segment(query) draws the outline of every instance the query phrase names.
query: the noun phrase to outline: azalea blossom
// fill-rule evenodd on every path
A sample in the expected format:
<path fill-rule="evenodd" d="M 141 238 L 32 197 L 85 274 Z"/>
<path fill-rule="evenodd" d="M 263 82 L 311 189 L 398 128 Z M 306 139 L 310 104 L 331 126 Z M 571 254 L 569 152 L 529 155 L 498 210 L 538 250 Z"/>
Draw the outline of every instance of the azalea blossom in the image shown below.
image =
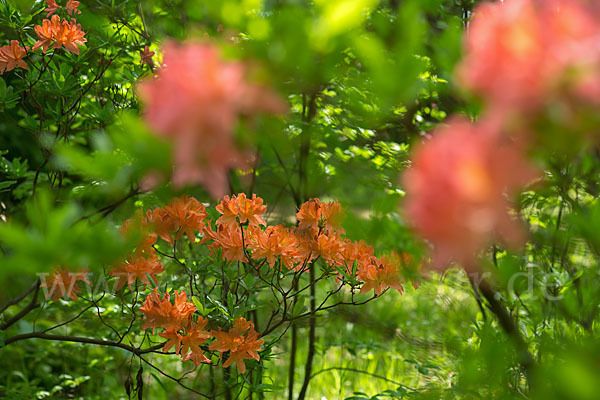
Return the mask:
<path fill-rule="evenodd" d="M 181 336 L 181 352 L 184 362 L 191 359 L 196 367 L 202 363 L 210 363 L 211 361 L 204 354 L 200 346 L 213 336 L 212 334 L 205 330 L 208 320 L 200 316 L 199 315 L 197 323 L 191 323 L 187 326 L 185 335 Z"/>
<path fill-rule="evenodd" d="M 138 279 L 143 284 L 144 288 L 151 283 L 150 282 L 148 277 L 149 275 L 156 285 L 157 281 L 157 275 L 164 272 L 164 268 L 158 259 L 157 255 L 153 253 L 150 257 L 142 256 L 138 256 L 130 259 L 116 267 L 109 272 L 110 275 L 117 277 L 117 282 L 115 286 L 115 290 L 119 290 L 127 283 L 131 290 L 133 285 Z"/>
<path fill-rule="evenodd" d="M 258 229 L 250 237 L 249 242 L 249 246 L 252 250 L 252 258 L 256 260 L 265 259 L 272 269 L 279 258 L 282 265 L 289 269 L 294 269 L 295 263 L 299 253 L 298 248 L 298 241 L 295 235 L 292 234 L 290 230 L 280 225 L 275 226 L 269 226 L 263 231 Z"/>
<path fill-rule="evenodd" d="M 322 231 L 326 233 L 331 233 L 335 232 L 343 234 L 344 230 L 341 226 L 341 219 L 343 212 L 343 208 L 337 201 L 326 203 L 321 202 L 319 199 L 312 199 L 302 204 L 296 215 L 296 217 L 299 222 L 299 230 L 310 230 L 316 233 Z"/>
<path fill-rule="evenodd" d="M 237 225 L 238 221 L 242 224 L 247 223 L 251 226 L 257 226 L 262 225 L 266 226 L 266 223 L 261 216 L 266 212 L 267 208 L 263 203 L 263 199 L 253 194 L 253 197 L 250 199 L 246 197 L 245 192 L 231 197 L 225 196 L 221 202 L 215 208 L 222 216 L 217 219 L 216 225 L 233 224 Z"/>
<path fill-rule="evenodd" d="M 80 4 L 80 2 L 75 0 L 68 0 L 65 7 L 69 15 L 74 15 L 72 14 L 78 15 L 76 14 L 81 14 L 81 12 L 78 8 Z"/>
<path fill-rule="evenodd" d="M 44 53 L 49 49 L 51 45 L 54 40 L 54 32 L 60 29 L 61 22 L 59 15 L 54 15 L 51 20 L 45 19 L 42 21 L 42 25 L 36 25 L 34 29 L 39 39 L 36 42 L 32 48 L 35 51 L 41 47 Z"/>
<path fill-rule="evenodd" d="M 158 236 L 167 242 L 171 244 L 180 239 L 184 233 L 190 242 L 195 243 L 195 232 L 203 231 L 204 225 L 204 220 L 207 216 L 205 207 L 197 199 L 185 195 L 174 199 L 167 205 L 163 208 L 159 207 L 146 213 L 146 219 Z"/>
<path fill-rule="evenodd" d="M 213 231 L 209 224 L 204 230 L 205 236 L 203 242 L 213 239 L 213 243 L 207 246 L 213 250 L 213 255 L 218 249 L 222 249 L 222 256 L 223 260 L 233 261 L 248 262 L 245 250 L 245 238 L 243 237 L 241 227 L 234 225 L 223 225 L 217 226 L 217 232 Z"/>
<path fill-rule="evenodd" d="M 414 154 L 412 168 L 403 176 L 407 194 L 405 207 L 407 216 L 417 231 L 432 243 L 434 252 L 434 268 L 445 269 L 451 261 L 457 262 L 468 270 L 475 268 L 477 254 L 495 239 L 502 239 L 507 243 L 515 246 L 521 243 L 524 236 L 519 224 L 509 213 L 510 201 L 505 195 L 517 192 L 536 177 L 533 169 L 524 158 L 523 149 L 511 142 L 505 137 L 495 133 L 495 128 L 483 122 L 475 126 L 466 120 L 456 119 L 434 133 L 432 138 L 418 147 Z"/>
<path fill-rule="evenodd" d="M 156 67 L 152 58 L 155 54 L 156 53 L 149 50 L 149 46 L 146 45 L 144 49 L 140 51 L 140 55 L 142 64 L 146 64 L 152 68 Z"/>
<path fill-rule="evenodd" d="M 349 276 L 353 276 L 353 268 L 355 261 L 357 265 L 357 271 L 370 265 L 371 259 L 374 255 L 374 248 L 363 241 L 354 242 L 346 238 L 341 244 L 340 259 L 337 260 L 336 266 L 344 268 Z"/>
<path fill-rule="evenodd" d="M 361 265 L 357 275 L 360 280 L 365 281 L 359 293 L 366 293 L 373 289 L 376 295 L 379 295 L 388 288 L 392 288 L 403 294 L 402 280 L 400 272 L 401 265 L 400 258 L 396 253 L 390 256 L 384 254 L 381 258 L 371 257 L 370 262 L 365 265 Z"/>
<path fill-rule="evenodd" d="M 581 0 L 507 0 L 503 2 L 483 3 L 475 9 L 466 41 L 464 59 L 458 68 L 458 77 L 463 86 L 483 97 L 497 112 L 533 110 L 567 93 L 600 102 L 600 17 L 600 12 L 589 3 Z"/>
<path fill-rule="evenodd" d="M 246 81 L 246 66 L 242 62 L 225 61 L 214 45 L 188 42 L 180 45 L 170 41 L 164 47 L 164 65 L 155 78 L 144 81 L 139 87 L 139 94 L 145 105 L 144 119 L 157 135 L 171 140 L 175 143 L 173 183 L 177 186 L 200 183 L 216 198 L 226 193 L 228 169 L 245 167 L 247 157 L 235 142 L 234 132 L 240 116 L 249 116 L 259 113 L 283 113 L 286 109 L 284 102 L 267 88 Z"/>
<path fill-rule="evenodd" d="M 53 301 L 57 301 L 66 295 L 69 298 L 74 301 L 78 300 L 77 294 L 81 291 L 77 284 L 80 281 L 91 285 L 91 282 L 87 279 L 88 272 L 86 269 L 81 271 L 76 272 L 70 271 L 59 266 L 54 269 L 50 275 L 46 278 L 44 280 L 40 286 L 48 288 L 46 295 L 46 299 L 52 299 Z"/>
<path fill-rule="evenodd" d="M 174 291 L 175 302 L 171 304 L 170 293 L 166 293 L 162 299 L 158 293 L 158 288 L 155 288 L 153 292 L 146 297 L 144 304 L 140 307 L 140 311 L 147 317 L 141 329 L 170 328 L 177 328 L 188 323 L 192 315 L 197 310 L 193 303 L 187 302 L 187 293 Z"/>
<path fill-rule="evenodd" d="M 23 59 L 27 54 L 30 48 L 26 47 L 22 48 L 17 40 L 12 40 L 10 45 L 6 45 L 0 48 L 0 75 L 6 71 L 10 71 L 17 67 L 19 67 L 28 70 L 28 65 Z"/>
<path fill-rule="evenodd" d="M 57 15 L 53 15 L 51 20 L 46 19 L 42 21 L 42 25 L 35 26 L 34 29 L 38 37 L 38 41 L 33 45 L 33 51 L 41 47 L 45 53 L 49 48 L 56 49 L 64 47 L 66 51 L 79 54 L 79 46 L 83 46 L 87 41 L 85 34 L 81 29 L 81 25 L 77 23 L 75 19 L 70 20 L 72 21 L 63 20 Z"/>
<path fill-rule="evenodd" d="M 342 255 L 343 242 L 340 236 L 334 233 L 328 235 L 326 234 L 322 234 L 318 235 L 313 247 L 314 253 L 325 260 L 329 264 L 334 265 L 338 265 L 343 262 Z"/>
<path fill-rule="evenodd" d="M 47 6 L 47 8 L 43 10 L 48 13 L 47 16 L 48 17 L 49 17 L 57 11 L 61 6 L 57 4 L 55 0 L 46 0 Z"/>
<path fill-rule="evenodd" d="M 181 348 L 182 335 L 179 334 L 180 328 L 178 327 L 171 327 L 158 334 L 161 337 L 167 339 L 164 345 L 162 350 L 165 354 L 167 352 L 172 348 L 174 348 L 176 354 L 180 354 Z"/>
<path fill-rule="evenodd" d="M 83 46 L 87 41 L 85 34 L 81 29 L 81 25 L 77 23 L 75 19 L 68 22 L 64 19 L 62 22 L 59 29 L 53 31 L 53 38 L 55 42 L 52 46 L 53 49 L 64 47 L 66 51 L 79 55 L 79 46 Z"/>
<path fill-rule="evenodd" d="M 235 362 L 239 372 L 244 374 L 246 371 L 244 360 L 249 359 L 261 360 L 258 352 L 264 343 L 264 339 L 258 339 L 259 334 L 254 329 L 254 324 L 241 316 L 235 322 L 235 326 L 227 332 L 223 332 L 219 327 L 218 331 L 211 331 L 211 334 L 215 337 L 215 341 L 209 345 L 209 350 L 215 350 L 221 353 L 221 358 L 224 353 L 229 351 L 229 357 L 222 366 L 225 368 L 229 367 Z"/>

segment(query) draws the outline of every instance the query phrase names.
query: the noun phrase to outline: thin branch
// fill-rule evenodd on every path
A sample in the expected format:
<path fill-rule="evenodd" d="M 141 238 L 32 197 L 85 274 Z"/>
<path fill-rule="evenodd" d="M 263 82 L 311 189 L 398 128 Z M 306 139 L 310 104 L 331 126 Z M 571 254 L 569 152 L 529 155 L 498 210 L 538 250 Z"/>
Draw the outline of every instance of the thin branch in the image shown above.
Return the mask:
<path fill-rule="evenodd" d="M 0 331 L 7 329 L 15 323 L 23 318 L 31 311 L 39 307 L 41 305 L 37 301 L 40 286 L 39 285 L 39 281 L 37 281 L 37 285 L 34 292 L 34 295 L 30 303 L 17 314 L 2 324 L 0 324 Z"/>
<path fill-rule="evenodd" d="M 519 361 L 525 371 L 528 381 L 531 375 L 532 370 L 534 367 L 534 361 L 533 357 L 529 351 L 527 344 L 524 340 L 518 327 L 513 319 L 508 312 L 506 308 L 495 296 L 495 292 L 489 284 L 484 279 L 478 286 L 479 290 L 487 300 L 489 309 L 495 314 L 500 325 L 510 339 L 512 340 L 516 347 L 520 357 Z"/>
<path fill-rule="evenodd" d="M 10 306 L 15 305 L 22 301 L 24 299 L 37 288 L 40 284 L 39 278 L 25 291 L 23 293 L 16 297 L 7 301 L 1 308 L 0 306 L 0 314 L 1 314 L 9 308 Z"/>
<path fill-rule="evenodd" d="M 39 339 L 55 341 L 72 342 L 90 344 L 120 348 L 128 351 L 136 355 L 151 353 L 156 353 L 158 349 L 163 348 L 164 342 L 145 349 L 141 349 L 118 342 L 91 338 L 60 335 L 47 334 L 42 332 L 32 332 L 26 334 L 16 335 L 5 340 L 4 346 L 23 340 L 34 339 Z"/>

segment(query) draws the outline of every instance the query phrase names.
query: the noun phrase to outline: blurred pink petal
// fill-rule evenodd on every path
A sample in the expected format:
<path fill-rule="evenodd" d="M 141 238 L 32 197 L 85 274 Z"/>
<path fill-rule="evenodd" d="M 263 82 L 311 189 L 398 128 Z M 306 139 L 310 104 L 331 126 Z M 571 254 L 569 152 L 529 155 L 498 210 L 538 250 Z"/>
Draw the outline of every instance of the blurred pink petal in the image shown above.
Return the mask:
<path fill-rule="evenodd" d="M 145 104 L 144 119 L 157 135 L 175 141 L 173 182 L 177 186 L 200 183 L 215 197 L 220 197 L 227 192 L 227 170 L 246 167 L 246 155 L 236 145 L 234 131 L 241 115 L 251 116 L 257 113 L 283 113 L 287 108 L 284 101 L 268 88 L 247 82 L 245 67 L 241 62 L 223 60 L 215 46 L 209 44 L 191 43 L 177 44 L 169 41 L 164 48 L 164 66 L 158 73 L 156 78 L 143 81 L 139 87 L 139 94 Z"/>
<path fill-rule="evenodd" d="M 524 239 L 524 234 L 518 222 L 509 213 L 510 202 L 505 193 L 515 193 L 537 176 L 524 158 L 522 148 L 497 133 L 497 124 L 485 121 L 477 126 L 457 117 L 435 133 L 433 137 L 418 147 L 414 154 L 412 167 L 404 176 L 407 194 L 406 203 L 407 215 L 416 230 L 432 244 L 434 249 L 433 262 L 435 268 L 444 269 L 452 262 L 456 262 L 468 270 L 475 269 L 478 253 L 498 238 L 511 245 L 518 246 Z"/>
<path fill-rule="evenodd" d="M 600 76 L 600 7 L 594 2 L 579 0 L 507 0 L 503 2 L 485 3 L 475 9 L 465 45 L 465 58 L 456 71 L 463 86 L 481 96 L 496 109 L 507 108 L 515 110 L 534 110 L 566 91 L 586 100 L 597 101 Z"/>

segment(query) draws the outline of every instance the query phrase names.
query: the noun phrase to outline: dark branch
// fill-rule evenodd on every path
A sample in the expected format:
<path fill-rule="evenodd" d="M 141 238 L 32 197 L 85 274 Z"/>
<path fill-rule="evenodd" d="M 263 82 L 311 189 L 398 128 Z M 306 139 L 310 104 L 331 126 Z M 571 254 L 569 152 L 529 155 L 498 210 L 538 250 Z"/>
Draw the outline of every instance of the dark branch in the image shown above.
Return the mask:
<path fill-rule="evenodd" d="M 2 324 L 0 324 L 0 331 L 7 329 L 15 323 L 23 318 L 31 311 L 39 307 L 41 305 L 37 301 L 40 285 L 40 281 L 38 280 L 35 287 L 33 297 L 28 305 L 24 308 L 17 314 Z"/>
<path fill-rule="evenodd" d="M 22 340 L 35 339 L 81 343 L 121 348 L 130 352 L 136 355 L 157 352 L 157 350 L 163 347 L 165 343 L 158 344 L 145 349 L 140 349 L 126 344 L 113 341 L 81 337 L 48 334 L 40 332 L 33 332 L 25 334 L 17 335 L 5 340 L 5 346 Z"/>
<path fill-rule="evenodd" d="M 9 308 L 10 306 L 15 305 L 22 301 L 24 299 L 37 288 L 40 284 L 40 282 L 38 278 L 28 289 L 18 296 L 12 299 L 11 299 L 1 307 L 0 308 L 0 314 L 1 314 Z"/>

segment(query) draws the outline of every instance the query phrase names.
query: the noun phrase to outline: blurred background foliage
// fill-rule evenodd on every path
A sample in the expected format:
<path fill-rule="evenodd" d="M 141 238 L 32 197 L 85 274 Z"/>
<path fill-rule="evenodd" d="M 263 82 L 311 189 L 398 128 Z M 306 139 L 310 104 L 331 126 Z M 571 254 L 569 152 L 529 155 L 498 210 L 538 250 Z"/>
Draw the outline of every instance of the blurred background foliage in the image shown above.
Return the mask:
<path fill-rule="evenodd" d="M 117 235 L 117 228 L 137 210 L 162 205 L 179 193 L 167 184 L 147 193 L 137 183 L 149 172 L 169 173 L 171 162 L 169 145 L 150 134 L 141 122 L 135 83 L 153 74 L 138 54 L 147 44 L 159 61 L 161 44 L 168 39 L 214 40 L 230 58 L 252 60 L 254 80 L 273 86 L 290 101 L 290 113 L 283 119 L 258 119 L 251 130 L 239 127 L 239 140 L 255 143 L 258 162 L 252 170 L 231 172 L 231 192 L 256 192 L 269 206 L 268 222 L 291 224 L 297 207 L 308 198 L 337 199 L 345 207 L 347 237 L 368 241 L 378 253 L 395 250 L 421 257 L 422 246 L 407 227 L 398 207 L 404 194 L 399 176 L 409 165 L 411 145 L 454 112 L 476 116 L 480 105 L 453 87 L 453 68 L 461 55 L 462 37 L 476 0 L 125 0 L 85 0 L 78 18 L 89 41 L 79 56 L 58 51 L 31 54 L 29 71 L 17 69 L 0 76 L 0 305 L 25 291 L 39 273 L 49 272 L 54 266 L 86 267 L 97 274 L 124 254 L 129 245 Z M 550 184 L 522 195 L 521 206 L 533 236 L 524 254 L 511 254 L 495 248 L 489 262 L 505 285 L 497 297 L 508 308 L 536 361 L 536 370 L 524 371 L 521 355 L 460 271 L 433 275 L 416 290 L 408 289 L 402 296 L 394 292 L 363 306 L 338 309 L 318 317 L 316 352 L 307 399 L 488 399 L 492 398 L 597 399 L 600 356 L 596 319 L 600 296 L 598 273 L 600 214 L 597 155 L 583 155 L 575 161 L 550 160 L 547 175 Z M 0 334 L 0 397 L 12 399 L 128 399 L 127 386 L 140 370 L 140 364 L 127 350 L 74 343 L 28 340 L 4 347 L 4 341 L 11 336 L 52 327 L 81 313 L 80 303 L 62 301 L 44 305 Z M 56 328 L 55 333 L 111 339 L 115 337 L 97 316 L 97 312 L 124 329 L 137 304 L 119 293 L 93 305 L 73 324 Z M 290 342 L 284 340 L 262 357 L 262 381 L 249 382 L 244 397 L 278 399 L 288 397 Z M 35 43 L 33 28 L 45 15 L 42 1 L 0 0 L 0 44 L 16 38 L 26 46 Z M 144 399 L 185 399 L 198 397 L 143 365 Z M 304 377 L 306 322 L 297 322 L 300 338 L 293 375 L 298 384 Z M 153 354 L 153 362 L 173 377 L 191 369 L 173 358 Z M 206 389 L 208 370 L 191 372 L 185 381 L 189 386 Z M 215 203 L 201 187 L 184 191 L 207 203 Z M 0 317 L 1 324 L 19 312 L 19 307 L 8 307 Z M 170 287 L 180 284 L 174 264 Z"/>

